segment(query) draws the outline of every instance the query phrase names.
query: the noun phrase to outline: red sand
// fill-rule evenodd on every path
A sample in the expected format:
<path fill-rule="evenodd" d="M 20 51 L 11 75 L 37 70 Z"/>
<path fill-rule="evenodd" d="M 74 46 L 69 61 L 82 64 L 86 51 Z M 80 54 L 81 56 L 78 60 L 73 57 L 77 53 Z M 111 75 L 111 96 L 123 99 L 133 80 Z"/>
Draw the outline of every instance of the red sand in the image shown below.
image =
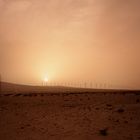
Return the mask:
<path fill-rule="evenodd" d="M 0 139 L 3 140 L 140 140 L 140 94 L 134 92 L 128 93 L 121 92 L 117 92 L 107 93 L 100 92 L 92 93 L 59 93 L 55 94 L 49 93 L 31 93 L 33 94 L 28 93 L 0 94 Z"/>

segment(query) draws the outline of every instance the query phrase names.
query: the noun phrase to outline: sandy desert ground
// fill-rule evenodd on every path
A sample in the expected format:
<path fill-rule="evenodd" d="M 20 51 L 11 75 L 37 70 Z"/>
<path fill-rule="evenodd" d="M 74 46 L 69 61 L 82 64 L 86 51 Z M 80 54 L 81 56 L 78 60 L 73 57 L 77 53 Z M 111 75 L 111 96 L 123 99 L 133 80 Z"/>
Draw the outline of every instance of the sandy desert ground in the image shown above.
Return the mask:
<path fill-rule="evenodd" d="M 140 91 L 126 91 L 94 92 L 64 92 L 60 93 L 13 93 L 7 93 L 1 92 L 0 97 L 0 140 L 140 140 Z"/>

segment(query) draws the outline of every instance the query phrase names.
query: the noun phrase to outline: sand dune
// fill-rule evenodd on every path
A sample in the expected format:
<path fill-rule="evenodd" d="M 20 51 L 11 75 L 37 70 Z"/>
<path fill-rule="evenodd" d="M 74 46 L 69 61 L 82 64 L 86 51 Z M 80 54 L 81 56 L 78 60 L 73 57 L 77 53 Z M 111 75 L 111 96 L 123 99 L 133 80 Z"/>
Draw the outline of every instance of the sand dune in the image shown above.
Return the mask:
<path fill-rule="evenodd" d="M 76 88 L 72 87 L 56 86 L 35 86 L 21 85 L 15 84 L 4 82 L 2 82 L 1 84 L 2 90 L 0 91 L 4 94 L 6 94 L 13 93 L 11 94 L 20 93 L 32 93 L 30 92 L 35 93 L 56 93 L 65 92 L 63 93 L 70 92 L 80 92 L 93 91 L 93 89 Z"/>
<path fill-rule="evenodd" d="M 2 89 L 1 90 L 2 95 L 3 94 L 7 94 L 24 93 L 28 93 L 26 94 L 31 93 L 86 93 L 84 92 L 89 93 L 93 93 L 97 92 L 102 93 L 100 92 L 107 93 L 116 93 L 114 92 L 119 93 L 117 92 L 122 93 L 133 93 L 134 91 L 134 90 L 130 91 L 132 90 L 127 90 L 121 89 L 123 90 L 117 89 L 118 90 L 114 89 L 98 89 L 82 88 L 71 87 L 59 86 L 36 86 L 20 85 L 11 83 L 3 82 L 1 84 Z M 140 91 L 136 90 L 135 89 L 135 93 L 140 93 L 138 92 Z"/>

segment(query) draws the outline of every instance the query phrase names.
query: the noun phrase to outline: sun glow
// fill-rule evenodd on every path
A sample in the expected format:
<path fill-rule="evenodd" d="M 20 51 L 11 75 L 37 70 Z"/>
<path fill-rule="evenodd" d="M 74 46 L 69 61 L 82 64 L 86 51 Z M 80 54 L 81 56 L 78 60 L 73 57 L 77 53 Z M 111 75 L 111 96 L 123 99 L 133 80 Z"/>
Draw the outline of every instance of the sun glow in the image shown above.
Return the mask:
<path fill-rule="evenodd" d="M 45 77 L 44 80 L 44 82 L 48 82 L 49 81 L 48 77 Z"/>

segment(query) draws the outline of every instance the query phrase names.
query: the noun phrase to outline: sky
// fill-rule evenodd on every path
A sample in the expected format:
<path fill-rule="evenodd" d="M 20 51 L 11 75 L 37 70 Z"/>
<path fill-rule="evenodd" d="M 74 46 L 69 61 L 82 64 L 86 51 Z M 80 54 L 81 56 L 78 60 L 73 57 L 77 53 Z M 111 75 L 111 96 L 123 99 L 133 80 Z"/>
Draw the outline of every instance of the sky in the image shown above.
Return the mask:
<path fill-rule="evenodd" d="M 91 82 L 103 85 L 105 83 L 107 87 L 118 88 L 140 89 L 140 27 L 139 29 L 140 21 L 140 0 L 0 0 L 0 72 L 4 81 L 24 84 L 39 85 L 46 76 L 50 82 Z"/>

